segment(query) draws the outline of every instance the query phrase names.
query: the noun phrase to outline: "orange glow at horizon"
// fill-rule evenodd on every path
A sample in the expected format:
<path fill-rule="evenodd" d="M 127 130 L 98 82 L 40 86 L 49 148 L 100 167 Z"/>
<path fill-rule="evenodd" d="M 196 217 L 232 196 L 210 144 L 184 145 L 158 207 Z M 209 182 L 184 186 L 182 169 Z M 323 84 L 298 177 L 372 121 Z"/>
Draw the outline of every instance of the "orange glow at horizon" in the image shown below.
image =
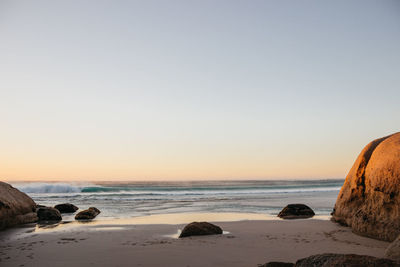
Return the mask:
<path fill-rule="evenodd" d="M 140 181 L 163 180 L 209 180 L 284 179 L 303 179 L 344 178 L 352 162 L 345 163 L 343 168 L 338 170 L 337 166 L 323 160 L 315 161 L 296 159 L 289 159 L 283 162 L 276 159 L 270 159 L 266 160 L 253 158 L 252 161 L 247 161 L 243 158 L 217 159 L 211 157 L 207 159 L 188 158 L 184 161 L 176 159 L 154 160 L 144 158 L 125 162 L 121 160 L 106 162 L 106 159 L 100 160 L 88 159 L 72 160 L 55 158 L 46 160 L 39 158 L 33 159 L 28 162 L 13 161 L 5 158 L 1 159 L 3 165 L 0 171 L 0 180 L 13 181 L 82 181 L 123 181 L 136 180 Z"/>

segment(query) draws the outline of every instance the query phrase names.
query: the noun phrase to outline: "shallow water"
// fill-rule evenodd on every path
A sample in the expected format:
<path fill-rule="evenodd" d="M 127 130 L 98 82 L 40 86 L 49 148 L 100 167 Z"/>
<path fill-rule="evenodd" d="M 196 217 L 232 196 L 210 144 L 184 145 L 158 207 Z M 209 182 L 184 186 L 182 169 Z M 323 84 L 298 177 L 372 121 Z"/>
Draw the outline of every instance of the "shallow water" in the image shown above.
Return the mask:
<path fill-rule="evenodd" d="M 227 222 L 250 221 L 282 221 L 283 219 L 270 215 L 251 213 L 174 213 L 170 214 L 160 214 L 128 218 L 112 219 L 98 219 L 87 221 L 65 220 L 58 222 L 47 222 L 27 224 L 19 227 L 21 231 L 17 231 L 13 236 L 13 238 L 18 238 L 33 235 L 37 233 L 43 234 L 56 232 L 85 231 L 117 231 L 129 229 L 138 225 L 176 225 L 178 228 L 174 234 L 165 235 L 165 237 L 178 238 L 184 225 L 196 221 L 200 222 L 205 221 L 214 223 Z M 329 220 L 330 216 L 317 215 L 312 218 L 297 220 Z M 229 231 L 224 231 L 223 234 L 229 234 Z"/>

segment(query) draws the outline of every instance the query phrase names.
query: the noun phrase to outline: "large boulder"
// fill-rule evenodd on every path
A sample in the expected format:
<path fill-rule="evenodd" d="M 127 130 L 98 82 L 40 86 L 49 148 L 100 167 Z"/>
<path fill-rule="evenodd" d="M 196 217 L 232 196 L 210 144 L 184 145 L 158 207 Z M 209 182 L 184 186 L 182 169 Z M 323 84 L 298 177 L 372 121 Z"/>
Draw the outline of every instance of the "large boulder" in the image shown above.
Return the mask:
<path fill-rule="evenodd" d="M 223 232 L 221 228 L 220 227 L 210 223 L 206 222 L 193 222 L 185 226 L 180 235 L 179 238 L 187 237 L 191 236 L 210 235 L 222 234 Z"/>
<path fill-rule="evenodd" d="M 390 259 L 398 261 L 400 261 L 400 236 L 390 244 L 387 248 L 385 252 L 385 256 Z"/>
<path fill-rule="evenodd" d="M 59 211 L 59 210 L 56 209 L 52 207 L 40 207 L 37 211 L 38 220 L 41 221 L 58 221 L 62 220 L 62 217 Z"/>
<path fill-rule="evenodd" d="M 301 259 L 296 262 L 295 267 L 311 267 L 309 266 L 327 267 L 360 266 L 365 267 L 399 267 L 400 264 L 393 261 L 389 259 L 379 258 L 364 255 L 346 254 L 337 254 L 328 253 L 324 254 L 320 254 Z"/>
<path fill-rule="evenodd" d="M 29 196 L 8 184 L 0 181 L 0 230 L 16 225 L 21 224 L 35 222 L 37 221 L 36 208 L 36 204 Z"/>
<path fill-rule="evenodd" d="M 59 204 L 53 207 L 58 210 L 59 210 L 60 213 L 72 213 L 78 210 L 78 206 L 77 208 L 75 205 L 68 203 L 62 203 L 64 204 Z"/>
<path fill-rule="evenodd" d="M 278 215 L 278 217 L 285 219 L 292 219 L 309 218 L 314 216 L 315 214 L 313 210 L 309 207 L 307 205 L 301 204 L 288 204 Z"/>
<path fill-rule="evenodd" d="M 76 220 L 89 220 L 94 219 L 99 213 L 100 215 L 100 210 L 94 207 L 90 207 L 89 209 L 85 210 L 82 211 L 78 213 L 75 217 Z"/>
<path fill-rule="evenodd" d="M 332 215 L 332 220 L 351 227 L 354 232 L 366 236 L 387 241 L 393 241 L 400 233 L 400 132 L 392 135 L 375 140 L 368 144 L 362 151 L 349 172 L 338 196 Z"/>

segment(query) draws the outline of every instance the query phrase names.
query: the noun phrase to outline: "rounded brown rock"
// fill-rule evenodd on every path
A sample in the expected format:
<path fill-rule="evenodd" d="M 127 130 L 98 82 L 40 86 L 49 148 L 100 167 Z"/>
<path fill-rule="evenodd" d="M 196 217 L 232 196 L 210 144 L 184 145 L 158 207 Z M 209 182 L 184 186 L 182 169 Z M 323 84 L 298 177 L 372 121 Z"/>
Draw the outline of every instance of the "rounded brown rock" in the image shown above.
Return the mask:
<path fill-rule="evenodd" d="M 53 207 L 58 210 L 59 210 L 60 213 L 72 213 L 78 210 L 78 206 L 77 208 L 75 205 L 68 203 L 62 203 L 64 204 L 59 204 Z"/>
<path fill-rule="evenodd" d="M 278 217 L 285 219 L 295 219 L 310 218 L 314 216 L 315 214 L 313 210 L 308 206 L 304 204 L 290 204 L 283 208 L 278 215 Z"/>
<path fill-rule="evenodd" d="M 100 210 L 94 207 L 91 207 L 86 210 L 80 211 L 75 217 L 76 220 L 91 220 L 95 218 L 99 213 L 100 215 Z"/>
<path fill-rule="evenodd" d="M 38 220 L 39 222 L 48 221 L 58 221 L 62 220 L 62 217 L 60 211 L 52 207 L 40 207 L 37 211 Z"/>
<path fill-rule="evenodd" d="M 221 234 L 223 233 L 222 229 L 218 226 L 207 222 L 192 222 L 184 227 L 179 237 L 180 238 L 192 236 L 207 235 L 212 235 Z"/>
<path fill-rule="evenodd" d="M 4 182 L 0 182 L 0 230 L 9 227 L 20 224 L 35 222 L 37 221 L 36 208 L 36 204 L 29 196 L 10 185 Z"/>
<path fill-rule="evenodd" d="M 400 233 L 400 132 L 392 135 L 375 140 L 368 144 L 362 151 L 356 160 L 347 176 L 339 194 L 332 215 L 332 219 L 344 225 L 350 226 L 355 233 L 382 240 L 393 241 Z"/>

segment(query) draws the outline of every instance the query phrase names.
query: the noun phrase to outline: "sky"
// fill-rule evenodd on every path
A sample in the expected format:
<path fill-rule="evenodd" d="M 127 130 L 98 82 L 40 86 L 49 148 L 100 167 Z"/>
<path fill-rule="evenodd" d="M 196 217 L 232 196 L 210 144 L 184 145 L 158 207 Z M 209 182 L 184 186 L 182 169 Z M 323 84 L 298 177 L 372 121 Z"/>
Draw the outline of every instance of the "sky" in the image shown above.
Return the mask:
<path fill-rule="evenodd" d="M 373 139 L 399 131 L 400 121 L 400 1 L 238 1 L 232 0 L 172 1 L 40 1 L 0 0 L 0 180 L 191 180 L 214 179 L 297 179 L 344 178 L 363 147 Z"/>

